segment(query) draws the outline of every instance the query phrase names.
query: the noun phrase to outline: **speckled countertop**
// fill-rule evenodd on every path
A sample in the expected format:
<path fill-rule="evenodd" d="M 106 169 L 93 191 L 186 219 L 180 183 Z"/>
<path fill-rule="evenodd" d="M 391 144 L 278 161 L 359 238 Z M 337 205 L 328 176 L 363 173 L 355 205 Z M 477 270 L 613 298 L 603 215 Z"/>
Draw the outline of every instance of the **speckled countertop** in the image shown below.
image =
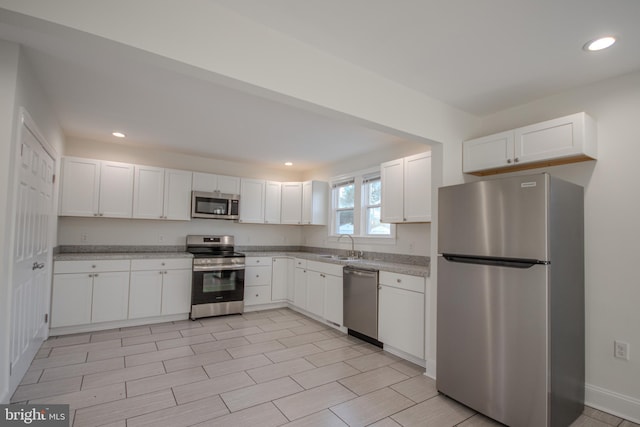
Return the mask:
<path fill-rule="evenodd" d="M 268 251 L 242 251 L 247 256 L 252 256 L 256 257 L 263 256 L 269 257 L 278 256 L 287 256 L 316 261 L 342 265 L 361 266 L 365 268 L 369 268 L 401 274 L 424 277 L 429 277 L 430 271 L 428 266 L 408 264 L 371 259 L 344 260 L 322 257 L 320 253 L 304 252 L 290 252 Z"/>
<path fill-rule="evenodd" d="M 424 257 L 419 257 L 399 255 L 392 255 L 392 259 L 379 259 L 389 254 L 377 253 L 367 253 L 363 259 L 351 260 L 343 260 L 325 257 L 336 253 L 319 250 L 305 251 L 290 247 L 279 250 L 274 247 L 262 249 L 248 248 L 235 248 L 240 252 L 253 257 L 264 256 L 268 257 L 279 256 L 285 256 L 341 265 L 360 266 L 394 273 L 425 277 L 430 277 L 430 267 L 427 258 L 427 266 L 423 263 Z M 169 247 L 165 246 L 67 246 L 53 256 L 54 261 L 108 260 L 131 259 L 187 258 L 193 258 L 192 254 L 186 252 L 184 246 Z"/>

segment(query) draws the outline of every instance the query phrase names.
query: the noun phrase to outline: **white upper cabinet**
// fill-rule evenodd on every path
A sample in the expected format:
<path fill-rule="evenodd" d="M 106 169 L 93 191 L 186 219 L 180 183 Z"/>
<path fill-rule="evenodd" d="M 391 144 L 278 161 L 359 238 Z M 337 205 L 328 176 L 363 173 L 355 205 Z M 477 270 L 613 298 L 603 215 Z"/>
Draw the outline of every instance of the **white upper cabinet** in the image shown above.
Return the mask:
<path fill-rule="evenodd" d="M 193 172 L 193 191 L 214 192 L 219 191 L 217 192 L 228 194 L 240 194 L 240 178 L 231 176 L 219 175 L 197 172 Z"/>
<path fill-rule="evenodd" d="M 315 225 L 327 225 L 327 209 L 328 185 L 326 182 L 318 181 L 307 181 L 302 184 L 302 224 Z"/>
<path fill-rule="evenodd" d="M 582 112 L 571 115 L 463 142 L 463 172 L 484 175 L 554 165 L 570 163 L 595 159 L 597 154 L 596 133 L 596 123 L 587 113 Z"/>
<path fill-rule="evenodd" d="M 266 181 L 265 186 L 265 223 L 270 224 L 280 224 L 281 220 L 281 189 L 282 185 L 280 182 L 270 181 Z"/>
<path fill-rule="evenodd" d="M 246 223 L 264 223 L 265 219 L 265 180 L 242 178 L 241 181 L 240 200 L 239 215 L 239 222 Z"/>
<path fill-rule="evenodd" d="M 381 221 L 387 223 L 431 222 L 431 152 L 426 152 L 415 155 L 387 162 L 381 164 L 382 201 Z"/>
<path fill-rule="evenodd" d="M 60 215 L 69 216 L 99 216 L 121 218 L 131 218 L 132 214 L 134 169 L 132 165 L 124 163 L 67 157 L 63 159 L 63 177 L 61 183 L 61 192 Z"/>
<path fill-rule="evenodd" d="M 83 159 L 67 157 L 63 159 L 62 168 L 62 178 L 60 192 L 60 214 L 67 216 L 97 216 L 99 206 L 100 166 L 101 162 L 97 160 Z"/>
<path fill-rule="evenodd" d="M 130 164 L 114 162 L 101 161 L 100 178 L 99 216 L 132 218 L 133 194 L 134 166 Z"/>
<path fill-rule="evenodd" d="M 192 172 L 135 165 L 133 218 L 155 219 L 190 220 L 190 204 Z"/>
<path fill-rule="evenodd" d="M 302 183 L 298 182 L 287 182 L 282 183 L 281 194 L 281 224 L 301 224 L 302 220 Z"/>

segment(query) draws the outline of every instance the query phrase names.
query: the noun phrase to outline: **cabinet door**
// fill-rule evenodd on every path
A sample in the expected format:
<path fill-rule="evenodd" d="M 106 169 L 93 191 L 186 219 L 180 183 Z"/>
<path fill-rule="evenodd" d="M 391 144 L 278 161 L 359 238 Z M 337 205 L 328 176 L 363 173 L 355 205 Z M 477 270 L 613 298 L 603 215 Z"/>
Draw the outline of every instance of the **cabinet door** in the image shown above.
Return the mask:
<path fill-rule="evenodd" d="M 582 143 L 584 139 L 582 133 L 585 113 L 579 113 L 573 115 L 547 121 L 516 129 L 515 134 L 515 157 L 514 161 L 520 164 L 583 154 Z"/>
<path fill-rule="evenodd" d="M 133 218 L 156 219 L 162 219 L 164 216 L 164 169 L 153 167 L 135 165 L 134 193 L 134 207 Z"/>
<path fill-rule="evenodd" d="M 267 181 L 265 191 L 265 223 L 272 224 L 279 224 L 281 221 L 281 182 Z"/>
<path fill-rule="evenodd" d="M 302 215 L 301 219 L 303 224 L 320 225 L 326 225 L 327 221 L 327 208 L 328 186 L 327 182 L 315 181 L 308 181 L 303 183 L 302 190 Z"/>
<path fill-rule="evenodd" d="M 404 163 L 402 158 L 397 160 L 386 162 L 381 164 L 381 180 L 382 194 L 381 217 L 381 222 L 390 223 L 400 223 L 404 221 Z"/>
<path fill-rule="evenodd" d="M 247 179 L 241 179 L 240 206 L 240 222 L 249 223 L 264 223 L 264 208 L 265 186 L 265 180 Z"/>
<path fill-rule="evenodd" d="M 271 301 L 281 301 L 287 299 L 288 293 L 288 277 L 290 268 L 293 264 L 291 258 L 278 257 L 274 257 L 272 263 L 272 281 L 271 279 L 272 288 Z"/>
<path fill-rule="evenodd" d="M 227 176 L 222 175 L 218 175 L 218 184 L 217 188 L 221 193 L 232 194 L 236 195 L 240 194 L 241 181 L 239 177 Z"/>
<path fill-rule="evenodd" d="M 166 270 L 163 275 L 162 296 L 162 305 L 161 314 L 165 315 L 189 313 L 191 309 L 191 291 L 192 281 L 191 270 Z"/>
<path fill-rule="evenodd" d="M 302 183 L 296 182 L 288 182 L 286 183 L 282 183 L 281 204 L 281 224 L 301 224 L 302 220 Z"/>
<path fill-rule="evenodd" d="M 204 173 L 198 172 L 194 172 L 192 178 L 192 190 L 195 191 L 209 192 L 213 192 L 217 190 L 218 182 L 218 176 L 214 174 Z"/>
<path fill-rule="evenodd" d="M 132 271 L 131 276 L 129 294 L 129 300 L 128 315 L 129 319 L 156 316 L 160 315 L 161 310 L 162 284 L 163 275 L 161 270 L 152 270 L 150 271 Z"/>
<path fill-rule="evenodd" d="M 187 171 L 166 169 L 164 179 L 164 201 L 163 210 L 165 219 L 174 220 L 190 220 L 191 208 L 191 193 L 192 173 Z"/>
<path fill-rule="evenodd" d="M 404 220 L 407 222 L 431 222 L 431 153 L 428 152 L 408 157 L 404 159 Z"/>
<path fill-rule="evenodd" d="M 122 218 L 132 218 L 134 178 L 134 166 L 130 164 L 105 161 L 101 163 L 100 176 L 99 211 L 100 216 Z"/>
<path fill-rule="evenodd" d="M 296 268 L 295 271 L 294 299 L 294 305 L 302 309 L 306 309 L 307 305 L 307 273 L 306 269 L 300 268 Z"/>
<path fill-rule="evenodd" d="M 463 142 L 463 172 L 468 173 L 512 165 L 514 157 L 514 130 L 504 132 Z"/>
<path fill-rule="evenodd" d="M 315 271 L 307 270 L 307 297 L 306 310 L 320 317 L 324 317 L 325 278 L 325 274 Z"/>
<path fill-rule="evenodd" d="M 324 318 L 338 325 L 343 325 L 343 278 L 340 276 L 326 275 L 325 282 L 325 295 Z"/>
<path fill-rule="evenodd" d="M 99 202 L 100 162 L 101 161 L 68 157 L 63 159 L 61 187 L 60 192 L 60 215 L 67 216 L 98 216 Z"/>
<path fill-rule="evenodd" d="M 271 285 L 271 275 L 272 277 L 271 265 L 255 266 L 251 266 L 247 265 L 245 269 L 245 286 Z"/>
<path fill-rule="evenodd" d="M 51 327 L 60 327 L 89 324 L 91 320 L 92 290 L 92 283 L 93 281 L 91 273 L 80 273 L 76 274 L 55 274 L 53 280 L 51 316 Z"/>
<path fill-rule="evenodd" d="M 379 291 L 379 320 L 378 339 L 385 344 L 422 359 L 424 358 L 424 294 L 382 285 Z"/>
<path fill-rule="evenodd" d="M 129 282 L 129 271 L 125 272 L 116 272 L 94 273 L 93 284 L 92 313 L 91 319 L 92 323 L 110 321 L 123 320 L 127 318 L 128 314 Z"/>

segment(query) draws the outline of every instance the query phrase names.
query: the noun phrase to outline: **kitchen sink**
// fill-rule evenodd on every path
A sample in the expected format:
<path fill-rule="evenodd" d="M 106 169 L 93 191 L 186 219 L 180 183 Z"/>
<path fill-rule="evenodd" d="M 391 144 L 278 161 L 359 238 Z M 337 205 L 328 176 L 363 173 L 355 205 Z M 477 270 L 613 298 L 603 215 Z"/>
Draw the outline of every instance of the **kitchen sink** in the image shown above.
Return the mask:
<path fill-rule="evenodd" d="M 321 258 L 337 260 L 346 261 L 353 261 L 358 260 L 361 258 L 355 257 L 343 256 L 324 254 L 320 255 L 317 255 Z"/>

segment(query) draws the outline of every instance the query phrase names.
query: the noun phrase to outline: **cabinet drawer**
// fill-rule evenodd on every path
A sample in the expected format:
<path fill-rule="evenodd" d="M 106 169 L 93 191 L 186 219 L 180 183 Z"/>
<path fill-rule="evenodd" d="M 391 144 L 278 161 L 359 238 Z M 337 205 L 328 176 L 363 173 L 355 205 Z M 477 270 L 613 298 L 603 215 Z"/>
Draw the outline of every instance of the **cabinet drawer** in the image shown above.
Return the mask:
<path fill-rule="evenodd" d="M 268 266 L 249 266 L 245 268 L 245 286 L 271 285 L 271 274 L 272 270 L 270 265 Z"/>
<path fill-rule="evenodd" d="M 67 273 L 99 272 L 122 271 L 130 271 L 130 260 L 90 260 L 84 261 L 56 261 L 54 264 L 54 274 Z"/>
<path fill-rule="evenodd" d="M 307 261 L 307 269 L 335 276 L 342 276 L 343 270 L 343 265 L 324 262 L 311 261 Z"/>
<path fill-rule="evenodd" d="M 245 264 L 248 266 L 266 266 L 271 265 L 272 261 L 272 257 L 246 257 L 245 260 Z"/>
<path fill-rule="evenodd" d="M 131 270 L 137 271 L 140 270 L 184 269 L 192 269 L 192 259 L 188 258 L 177 258 L 163 259 L 157 258 L 159 259 L 135 259 L 131 261 Z"/>
<path fill-rule="evenodd" d="M 246 286 L 245 288 L 244 295 L 245 305 L 250 306 L 250 305 L 265 304 L 271 302 L 271 286 L 267 285 L 261 286 Z"/>
<path fill-rule="evenodd" d="M 380 284 L 416 292 L 424 293 L 425 289 L 425 281 L 423 277 L 406 275 L 402 274 L 380 271 L 379 276 L 379 282 Z"/>
<path fill-rule="evenodd" d="M 295 261 L 295 267 L 298 268 L 307 268 L 307 261 L 306 259 L 302 259 L 296 258 Z"/>

